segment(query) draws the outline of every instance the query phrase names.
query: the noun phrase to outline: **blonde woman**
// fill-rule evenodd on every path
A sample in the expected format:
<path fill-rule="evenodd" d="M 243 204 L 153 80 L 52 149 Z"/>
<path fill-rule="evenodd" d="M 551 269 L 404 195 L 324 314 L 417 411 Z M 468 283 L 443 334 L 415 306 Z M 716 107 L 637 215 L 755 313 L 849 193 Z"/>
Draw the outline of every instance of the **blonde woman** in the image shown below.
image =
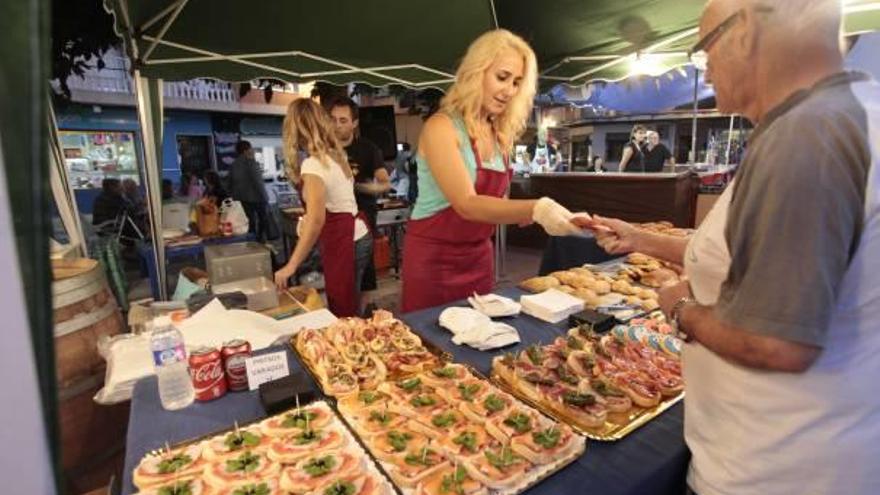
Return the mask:
<path fill-rule="evenodd" d="M 329 116 L 319 105 L 310 99 L 302 98 L 290 103 L 283 125 L 284 151 L 289 178 L 300 192 L 306 212 L 301 221 L 299 238 L 288 263 L 275 273 L 275 282 L 279 289 L 286 289 L 289 279 L 308 255 L 314 245 L 318 244 L 323 267 L 329 309 L 337 316 L 356 316 L 358 304 L 359 277 L 371 255 L 372 241 L 365 223 L 357 215 L 353 176 L 344 152 L 334 133 Z M 299 152 L 303 152 L 308 156 L 300 162 Z"/>
<path fill-rule="evenodd" d="M 485 294 L 492 290 L 494 278 L 493 253 L 491 239 L 496 224 L 508 224 L 538 222 L 550 235 L 577 235 L 582 231 L 571 222 L 573 214 L 549 198 L 534 200 L 504 200 L 510 181 L 509 154 L 516 140 L 525 128 L 536 90 L 537 69 L 534 52 L 523 39 L 505 30 L 494 30 L 481 35 L 469 47 L 457 71 L 455 82 L 441 103 L 440 111 L 427 121 L 420 137 L 417 157 L 419 192 L 406 233 L 403 260 L 402 311 L 410 311 L 442 304 L 469 296 L 474 292 Z"/>

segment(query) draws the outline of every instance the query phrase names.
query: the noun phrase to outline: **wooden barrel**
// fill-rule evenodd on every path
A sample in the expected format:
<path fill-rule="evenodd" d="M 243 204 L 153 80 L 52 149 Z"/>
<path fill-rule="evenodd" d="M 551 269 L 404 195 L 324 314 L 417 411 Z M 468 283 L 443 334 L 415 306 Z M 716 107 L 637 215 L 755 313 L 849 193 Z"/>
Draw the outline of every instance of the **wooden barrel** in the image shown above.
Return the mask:
<path fill-rule="evenodd" d="M 97 350 L 97 343 L 100 337 L 120 334 L 124 327 L 122 317 L 113 295 L 108 286 L 101 267 L 97 261 L 88 259 L 53 261 L 53 297 L 56 374 L 59 388 L 64 388 L 72 383 L 97 374 L 103 370 L 104 362 Z"/>

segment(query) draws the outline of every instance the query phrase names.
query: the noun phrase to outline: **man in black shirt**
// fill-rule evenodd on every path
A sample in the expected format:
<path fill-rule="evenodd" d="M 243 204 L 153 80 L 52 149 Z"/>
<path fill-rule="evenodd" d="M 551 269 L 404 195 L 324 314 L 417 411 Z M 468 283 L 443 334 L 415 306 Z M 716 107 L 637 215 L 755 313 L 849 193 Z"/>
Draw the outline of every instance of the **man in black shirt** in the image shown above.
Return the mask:
<path fill-rule="evenodd" d="M 671 153 L 666 146 L 659 141 L 659 134 L 655 131 L 648 131 L 647 136 L 647 144 L 644 150 L 644 158 L 645 172 L 661 172 L 663 168 L 667 163 L 671 165 L 675 163 Z"/>
<path fill-rule="evenodd" d="M 391 183 L 389 174 L 385 167 L 381 150 L 372 142 L 364 138 L 356 136 L 359 120 L 359 107 L 351 98 L 343 97 L 333 101 L 330 106 L 330 112 L 335 128 L 336 136 L 345 148 L 355 179 L 355 195 L 359 211 L 365 214 L 370 231 L 375 231 L 377 214 L 377 197 L 391 189 Z M 362 293 L 377 290 L 375 266 L 371 262 L 366 269 L 361 286 Z"/>

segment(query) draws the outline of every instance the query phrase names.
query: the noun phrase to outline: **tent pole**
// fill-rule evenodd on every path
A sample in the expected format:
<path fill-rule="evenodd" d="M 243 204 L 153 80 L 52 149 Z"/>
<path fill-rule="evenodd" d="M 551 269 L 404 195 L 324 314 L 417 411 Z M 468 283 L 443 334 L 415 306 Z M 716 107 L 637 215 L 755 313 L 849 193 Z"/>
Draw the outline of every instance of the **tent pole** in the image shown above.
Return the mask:
<path fill-rule="evenodd" d="M 691 155 L 691 164 L 696 164 L 698 155 L 697 152 L 697 125 L 698 107 L 699 101 L 698 97 L 699 81 L 699 70 L 694 67 L 694 92 L 693 107 L 692 130 Z"/>
<path fill-rule="evenodd" d="M 730 120 L 727 146 L 726 150 L 725 165 L 730 165 L 730 158 L 732 142 L 734 123 L 735 115 L 731 115 Z"/>
<path fill-rule="evenodd" d="M 167 293 L 165 256 L 165 247 L 162 235 L 162 223 L 161 180 L 159 164 L 157 153 L 157 135 L 161 144 L 162 127 L 163 123 L 161 119 L 156 123 L 153 108 L 158 104 L 161 109 L 161 79 L 159 82 L 159 102 L 152 102 L 149 85 L 154 82 L 145 77 L 141 76 L 140 71 L 136 69 L 134 75 L 136 103 L 141 132 L 145 162 L 144 168 L 146 195 L 150 224 L 151 240 L 153 251 L 153 260 L 158 286 L 158 300 L 167 300 Z"/>

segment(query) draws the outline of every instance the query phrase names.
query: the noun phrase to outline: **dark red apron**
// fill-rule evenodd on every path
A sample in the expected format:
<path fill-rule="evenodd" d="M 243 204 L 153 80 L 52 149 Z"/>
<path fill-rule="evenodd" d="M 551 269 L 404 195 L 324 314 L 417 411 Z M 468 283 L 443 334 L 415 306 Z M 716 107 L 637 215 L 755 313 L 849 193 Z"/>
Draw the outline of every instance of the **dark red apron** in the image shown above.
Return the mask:
<path fill-rule="evenodd" d="M 427 218 L 407 221 L 402 268 L 402 298 L 401 311 L 407 312 L 439 305 L 468 297 L 474 292 L 485 294 L 491 292 L 494 285 L 494 261 L 492 239 L 496 225 L 470 221 L 459 216 L 451 205 L 445 209 Z M 502 198 L 509 188 L 512 173 L 505 155 L 505 172 L 484 168 L 475 141 L 470 139 L 477 166 L 474 187 L 477 194 Z"/>
<path fill-rule="evenodd" d="M 356 316 L 358 307 L 357 292 L 355 285 L 355 253 L 354 240 L 355 216 L 346 212 L 337 213 L 326 211 L 325 221 L 318 240 L 318 247 L 322 262 L 325 284 L 325 290 L 328 301 L 329 310 L 338 317 L 347 317 Z M 302 198 L 302 188 L 298 184 L 297 188 Z M 303 204 L 305 209 L 305 200 Z"/>

